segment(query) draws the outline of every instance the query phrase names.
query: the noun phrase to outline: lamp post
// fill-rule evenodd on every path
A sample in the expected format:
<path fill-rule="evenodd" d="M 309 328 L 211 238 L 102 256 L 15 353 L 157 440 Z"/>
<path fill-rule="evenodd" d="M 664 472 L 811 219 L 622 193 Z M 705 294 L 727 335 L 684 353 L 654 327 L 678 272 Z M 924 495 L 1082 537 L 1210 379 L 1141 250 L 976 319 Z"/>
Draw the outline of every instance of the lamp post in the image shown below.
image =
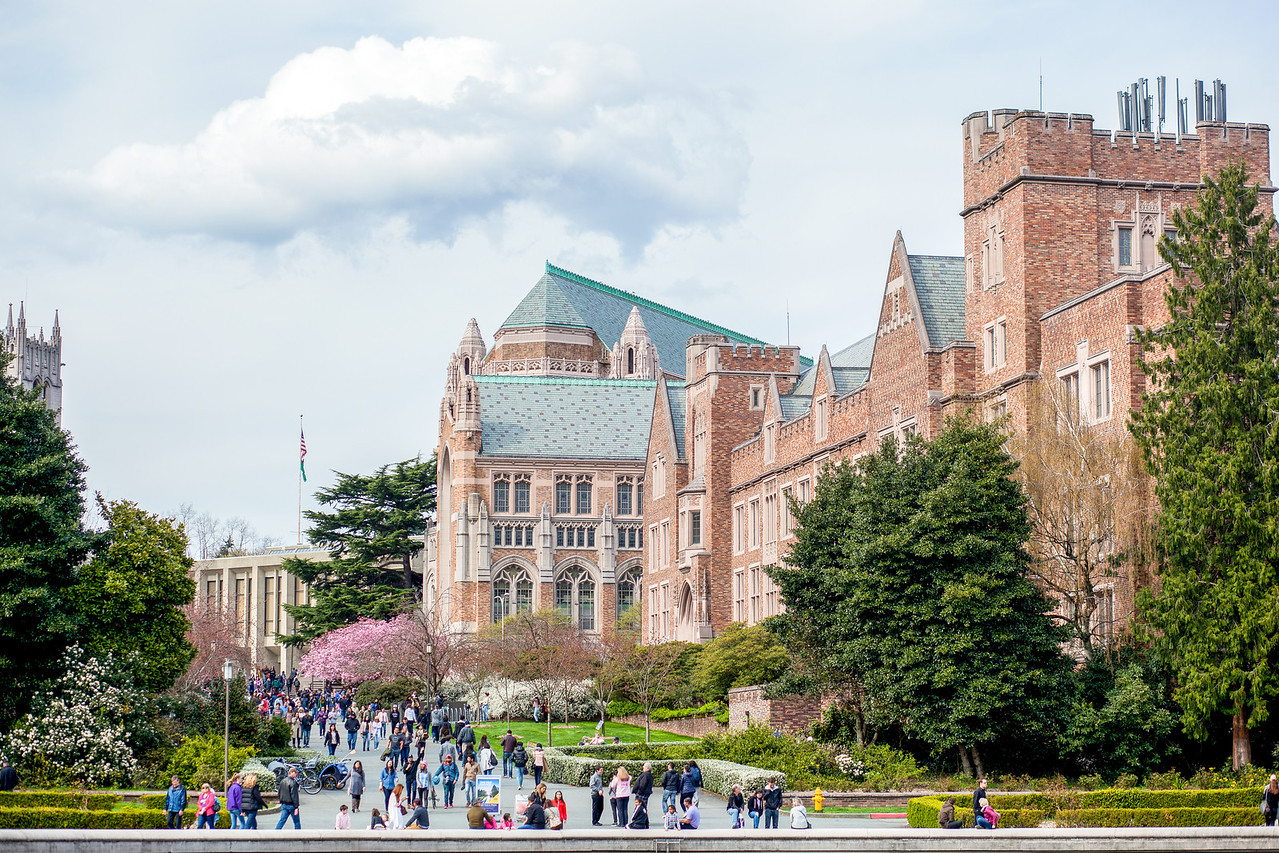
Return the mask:
<path fill-rule="evenodd" d="M 432 675 L 433 651 L 433 644 L 428 642 L 425 649 L 427 657 L 427 688 L 433 703 L 435 691 L 433 685 Z"/>
<path fill-rule="evenodd" d="M 507 618 L 510 614 L 510 593 L 506 595 L 496 595 L 493 600 L 501 605 L 501 631 L 502 641 L 505 642 L 505 623 Z"/>
<path fill-rule="evenodd" d="M 229 776 L 229 693 L 230 685 L 234 675 L 234 665 L 229 659 L 224 662 L 222 674 L 224 679 L 225 690 L 224 701 L 224 772 L 223 777 L 225 790 Z"/>

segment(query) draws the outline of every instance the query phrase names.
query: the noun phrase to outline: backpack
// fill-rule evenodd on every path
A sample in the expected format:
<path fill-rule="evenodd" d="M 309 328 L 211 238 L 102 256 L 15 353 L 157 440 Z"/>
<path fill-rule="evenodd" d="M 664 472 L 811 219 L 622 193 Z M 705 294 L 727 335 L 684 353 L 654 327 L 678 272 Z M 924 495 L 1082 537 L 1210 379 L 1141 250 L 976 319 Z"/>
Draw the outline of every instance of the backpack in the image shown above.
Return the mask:
<path fill-rule="evenodd" d="M 212 805 L 214 814 L 220 813 L 221 808 L 221 804 L 218 798 L 215 796 L 214 800 Z"/>

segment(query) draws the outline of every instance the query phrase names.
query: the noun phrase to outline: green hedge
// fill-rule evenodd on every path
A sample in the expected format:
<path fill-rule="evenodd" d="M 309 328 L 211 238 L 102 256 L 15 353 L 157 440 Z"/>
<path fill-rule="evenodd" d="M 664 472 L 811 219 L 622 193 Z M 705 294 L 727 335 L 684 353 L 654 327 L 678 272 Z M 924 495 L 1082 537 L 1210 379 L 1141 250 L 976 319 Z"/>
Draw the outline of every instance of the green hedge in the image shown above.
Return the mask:
<path fill-rule="evenodd" d="M 1195 808 L 1185 807 L 1159 808 L 1111 808 L 1069 809 L 1057 812 L 1056 819 L 1059 826 L 1068 827 L 1187 827 L 1210 826 L 1247 826 L 1262 825 L 1263 819 L 1257 806 L 1247 808 Z"/>
<path fill-rule="evenodd" d="M 625 765 L 632 777 L 638 775 L 645 760 L 652 760 L 656 785 L 660 785 L 661 776 L 667 759 L 645 758 L 641 759 L 609 757 L 605 755 L 580 756 L 567 754 L 557 749 L 547 749 L 544 780 L 550 783 L 586 787 L 595 768 L 603 765 L 607 781 L 620 765 Z M 697 758 L 697 764 L 702 773 L 704 789 L 726 796 L 730 794 L 733 785 L 737 784 L 747 793 L 763 787 L 772 778 L 784 789 L 786 785 L 786 774 L 721 760 Z M 575 752 L 586 751 L 575 747 Z"/>
<path fill-rule="evenodd" d="M 999 826 L 1003 828 L 1036 827 L 1051 815 L 1051 807 L 1046 796 L 1032 794 L 1028 795 L 1014 795 L 990 797 L 991 804 L 1000 815 Z M 915 828 L 939 828 L 938 815 L 947 798 L 943 795 L 910 799 L 908 806 L 908 824 Z M 969 827 L 974 825 L 971 795 L 956 796 L 955 817 Z"/>
<path fill-rule="evenodd" d="M 0 829 L 147 829 L 164 828 L 166 824 L 166 813 L 160 810 L 129 808 L 114 811 L 106 810 L 85 810 L 66 808 L 36 807 L 0 807 Z"/>
<path fill-rule="evenodd" d="M 1108 789 L 1089 792 L 1070 792 L 1054 795 L 1039 793 L 1016 795 L 991 795 L 991 805 L 1001 814 L 1000 827 L 1036 826 L 1045 819 L 1052 819 L 1062 826 L 1087 827 L 1137 827 L 1236 826 L 1259 825 L 1264 822 L 1257 806 L 1261 797 L 1260 788 L 1154 791 L 1134 789 Z M 932 828 L 938 826 L 938 814 L 947 797 L 934 795 L 910 800 L 907 813 L 909 825 L 918 828 Z M 971 827 L 973 815 L 971 795 L 956 795 L 956 817 Z"/>
<path fill-rule="evenodd" d="M 68 791 L 22 791 L 20 792 L 0 792 L 0 807 L 25 808 L 40 807 L 78 809 L 86 807 L 91 810 L 109 810 L 123 800 L 119 795 L 99 793 L 95 794 L 84 794 Z"/>

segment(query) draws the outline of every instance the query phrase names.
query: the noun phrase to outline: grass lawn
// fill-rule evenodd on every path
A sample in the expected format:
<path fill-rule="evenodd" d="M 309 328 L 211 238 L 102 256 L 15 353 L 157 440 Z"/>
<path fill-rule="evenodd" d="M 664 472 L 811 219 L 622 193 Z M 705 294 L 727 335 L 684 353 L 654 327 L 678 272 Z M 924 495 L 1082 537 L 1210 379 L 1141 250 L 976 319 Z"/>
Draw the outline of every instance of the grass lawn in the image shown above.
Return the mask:
<path fill-rule="evenodd" d="M 826 806 L 820 813 L 811 808 L 811 800 L 805 799 L 804 803 L 810 806 L 809 816 L 819 816 L 829 814 L 863 814 L 893 812 L 901 810 L 894 807 L 866 807 Z"/>
<path fill-rule="evenodd" d="M 562 722 L 552 722 L 553 746 L 577 745 L 584 736 L 594 736 L 597 719 L 566 724 Z M 546 744 L 546 724 L 513 720 L 510 726 L 512 732 L 529 746 L 534 743 Z M 607 738 L 619 737 L 623 743 L 643 743 L 645 739 L 644 727 L 608 722 L 605 729 Z M 473 723 L 478 738 L 486 733 L 496 749 L 507 728 L 504 721 L 498 720 L 485 723 Z M 651 740 L 655 742 L 696 740 L 653 727 L 651 731 Z"/>

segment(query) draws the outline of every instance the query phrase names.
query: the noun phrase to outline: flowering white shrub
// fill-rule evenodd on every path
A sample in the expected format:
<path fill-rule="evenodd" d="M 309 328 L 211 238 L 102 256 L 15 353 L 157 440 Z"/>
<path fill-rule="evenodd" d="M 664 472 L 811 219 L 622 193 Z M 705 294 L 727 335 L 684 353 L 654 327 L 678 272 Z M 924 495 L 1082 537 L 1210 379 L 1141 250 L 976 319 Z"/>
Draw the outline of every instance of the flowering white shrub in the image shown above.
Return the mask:
<path fill-rule="evenodd" d="M 607 781 L 620 765 L 626 766 L 632 776 L 639 773 L 645 760 L 651 761 L 655 777 L 659 780 L 667 762 L 665 758 L 637 759 L 619 759 L 615 757 L 585 757 L 569 755 L 558 749 L 550 748 L 546 751 L 546 771 L 543 778 L 551 784 L 586 786 L 596 767 L 604 766 Z M 717 759 L 696 758 L 697 763 L 702 773 L 704 789 L 726 797 L 731 792 L 733 785 L 740 785 L 747 794 L 765 786 L 770 779 L 785 789 L 787 776 L 783 773 Z M 688 762 L 684 750 L 674 749 L 671 758 L 679 769 Z M 652 753 L 660 753 L 663 744 L 655 744 Z M 672 744 L 677 748 L 684 744 Z"/>
<path fill-rule="evenodd" d="M 842 753 L 835 756 L 835 761 L 841 772 L 854 781 L 858 781 L 863 780 L 866 774 L 866 768 L 864 762 L 854 758 L 846 753 Z"/>
<path fill-rule="evenodd" d="M 15 725 L 0 747 L 15 765 L 26 770 L 26 778 L 87 787 L 128 785 L 138 767 L 129 744 L 125 722 L 145 699 L 142 692 L 113 683 L 122 669 L 110 654 L 100 659 L 90 656 L 76 644 L 66 651 L 61 663 L 65 673 L 51 689 L 34 697 L 33 711 Z"/>

